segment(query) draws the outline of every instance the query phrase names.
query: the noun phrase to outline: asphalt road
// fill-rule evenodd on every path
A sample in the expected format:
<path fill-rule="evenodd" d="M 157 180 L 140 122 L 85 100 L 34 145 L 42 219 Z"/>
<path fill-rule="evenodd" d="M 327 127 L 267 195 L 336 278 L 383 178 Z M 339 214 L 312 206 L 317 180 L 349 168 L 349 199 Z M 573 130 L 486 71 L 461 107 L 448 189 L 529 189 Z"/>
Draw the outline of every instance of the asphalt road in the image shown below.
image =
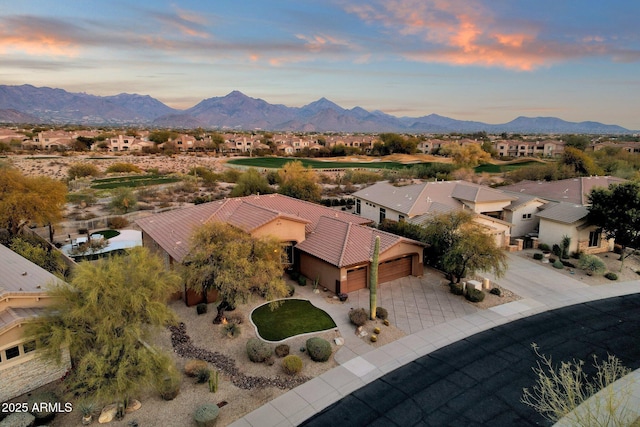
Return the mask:
<path fill-rule="evenodd" d="M 327 426 L 399 426 L 403 427 L 416 426 L 546 426 L 552 424 L 534 410 L 520 401 L 524 387 L 531 388 L 536 381 L 532 369 L 538 360 L 530 345 L 535 342 L 539 347 L 540 352 L 552 357 L 554 363 L 576 359 L 585 360 L 586 371 L 591 371 L 593 354 L 602 360 L 609 354 L 615 355 L 628 367 L 634 370 L 640 368 L 640 293 L 570 306 L 543 313 L 494 328 L 459 341 L 416 360 L 388 374 L 347 396 L 301 424 L 308 427 Z"/>

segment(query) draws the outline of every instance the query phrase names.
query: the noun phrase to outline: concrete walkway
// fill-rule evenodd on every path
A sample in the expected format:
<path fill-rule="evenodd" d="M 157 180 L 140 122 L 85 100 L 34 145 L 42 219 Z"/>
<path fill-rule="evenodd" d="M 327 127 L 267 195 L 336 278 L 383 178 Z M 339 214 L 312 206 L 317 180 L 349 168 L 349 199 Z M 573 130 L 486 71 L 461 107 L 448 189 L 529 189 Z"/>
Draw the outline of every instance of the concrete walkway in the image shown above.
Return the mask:
<path fill-rule="evenodd" d="M 436 277 L 427 277 L 418 284 L 414 279 L 397 281 L 401 289 L 387 289 L 387 295 L 382 285 L 380 291 L 382 306 L 393 312 L 396 325 L 401 325 L 410 334 L 394 342 L 379 348 L 373 348 L 354 335 L 343 304 L 317 305 L 332 314 L 345 340 L 345 345 L 335 354 L 339 366 L 273 400 L 233 423 L 234 427 L 261 426 L 295 426 L 366 385 L 395 370 L 437 350 L 484 331 L 496 328 L 507 323 L 551 310 L 576 304 L 640 292 L 640 281 L 610 284 L 593 287 L 510 253 L 508 274 L 499 280 L 500 285 L 520 295 L 523 299 L 486 310 L 479 310 L 469 313 L 452 303 L 445 294 L 449 292 Z M 368 293 L 364 305 L 361 300 L 366 292 L 350 294 L 349 300 L 352 305 L 368 307 Z M 459 304 L 470 305 L 458 298 Z M 434 317 L 443 321 L 435 324 Z M 309 298 L 315 304 L 317 299 Z"/>

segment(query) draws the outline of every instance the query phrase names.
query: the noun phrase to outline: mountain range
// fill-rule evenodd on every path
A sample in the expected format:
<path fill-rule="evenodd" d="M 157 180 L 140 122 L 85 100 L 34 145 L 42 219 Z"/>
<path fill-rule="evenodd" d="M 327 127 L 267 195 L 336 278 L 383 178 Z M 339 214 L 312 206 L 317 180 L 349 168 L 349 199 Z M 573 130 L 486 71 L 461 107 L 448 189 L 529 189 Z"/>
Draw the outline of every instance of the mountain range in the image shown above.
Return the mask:
<path fill-rule="evenodd" d="M 458 120 L 433 114 L 420 117 L 397 117 L 376 110 L 371 112 L 359 107 L 346 109 L 325 98 L 320 99 L 302 107 L 290 107 L 280 104 L 271 104 L 261 99 L 252 98 L 238 91 L 234 91 L 225 96 L 205 99 L 189 109 L 183 110 L 174 109 L 147 95 L 129 94 L 124 93 L 112 96 L 99 96 L 82 93 L 73 93 L 60 89 L 27 85 L 16 86 L 0 85 L 0 123 L 63 124 L 104 125 L 141 125 L 155 127 L 192 129 L 196 127 L 222 129 L 321 132 L 356 132 L 365 133 L 388 132 L 429 133 L 473 132 L 502 133 L 543 133 L 618 134 L 632 132 L 622 127 L 589 121 L 576 123 L 553 117 L 519 117 L 507 123 L 497 124 Z"/>

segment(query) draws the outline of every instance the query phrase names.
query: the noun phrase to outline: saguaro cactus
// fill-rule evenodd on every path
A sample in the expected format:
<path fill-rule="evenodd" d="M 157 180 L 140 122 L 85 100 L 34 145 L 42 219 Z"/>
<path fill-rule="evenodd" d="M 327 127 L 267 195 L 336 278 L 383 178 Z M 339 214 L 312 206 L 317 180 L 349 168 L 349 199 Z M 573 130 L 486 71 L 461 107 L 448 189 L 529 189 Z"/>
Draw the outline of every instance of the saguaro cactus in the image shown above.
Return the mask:
<path fill-rule="evenodd" d="M 379 257 L 380 237 L 376 236 L 374 247 L 374 251 L 372 260 L 371 264 L 371 268 L 369 284 L 370 296 L 370 315 L 372 320 L 376 320 L 377 300 L 378 269 Z"/>

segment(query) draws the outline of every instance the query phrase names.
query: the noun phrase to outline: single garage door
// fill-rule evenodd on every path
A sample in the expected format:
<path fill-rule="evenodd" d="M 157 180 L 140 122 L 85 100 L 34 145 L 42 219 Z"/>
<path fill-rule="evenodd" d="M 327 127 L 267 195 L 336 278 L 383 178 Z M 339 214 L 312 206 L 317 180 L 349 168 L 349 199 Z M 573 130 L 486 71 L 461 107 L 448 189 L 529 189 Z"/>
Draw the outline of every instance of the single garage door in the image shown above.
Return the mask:
<path fill-rule="evenodd" d="M 361 267 L 355 268 L 347 271 L 347 281 L 346 286 L 343 287 L 347 289 L 341 289 L 341 292 L 346 293 L 352 292 L 357 290 L 367 288 L 367 269 L 366 265 Z"/>
<path fill-rule="evenodd" d="M 378 283 L 383 283 L 407 276 L 412 274 L 412 255 L 389 260 L 379 264 L 378 271 Z"/>

